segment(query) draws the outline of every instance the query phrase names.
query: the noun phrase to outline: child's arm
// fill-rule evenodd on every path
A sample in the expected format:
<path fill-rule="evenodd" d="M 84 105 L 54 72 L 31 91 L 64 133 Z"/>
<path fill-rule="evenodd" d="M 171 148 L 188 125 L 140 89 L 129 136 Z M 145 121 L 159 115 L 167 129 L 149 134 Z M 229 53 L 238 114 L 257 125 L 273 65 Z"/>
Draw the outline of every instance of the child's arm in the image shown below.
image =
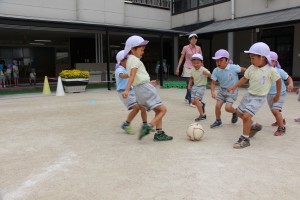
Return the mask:
<path fill-rule="evenodd" d="M 211 94 L 213 99 L 216 99 L 215 88 L 216 81 L 214 80 L 212 80 L 211 85 Z"/>
<path fill-rule="evenodd" d="M 139 68 L 132 68 L 130 72 L 130 76 L 125 90 L 122 94 L 123 99 L 124 98 L 127 98 L 128 97 L 128 93 L 130 90 L 131 86 L 133 82 L 138 69 Z"/>
<path fill-rule="evenodd" d="M 188 90 L 191 90 L 191 86 L 194 80 L 192 76 L 191 75 L 188 85 Z"/>
<path fill-rule="evenodd" d="M 247 68 L 243 67 L 241 67 L 241 72 L 245 72 Z"/>
<path fill-rule="evenodd" d="M 208 71 L 203 71 L 203 75 L 204 75 L 211 79 L 211 73 Z"/>
<path fill-rule="evenodd" d="M 150 84 L 155 87 L 159 85 L 159 81 L 153 80 L 152 81 L 151 79 Z"/>
<path fill-rule="evenodd" d="M 279 98 L 280 98 L 281 90 L 282 82 L 280 77 L 276 82 L 276 86 L 277 92 L 273 99 L 274 104 L 275 103 L 278 102 Z"/>
<path fill-rule="evenodd" d="M 129 75 L 124 73 L 120 73 L 119 76 L 121 78 L 129 78 Z"/>
<path fill-rule="evenodd" d="M 287 78 L 288 84 L 287 91 L 290 92 L 293 90 L 293 80 L 290 76 Z"/>
<path fill-rule="evenodd" d="M 228 88 L 227 89 L 228 93 L 229 92 L 233 90 L 234 91 L 235 90 L 242 85 L 243 85 L 249 80 L 247 78 L 243 77 L 235 84 L 236 85 L 231 86 Z"/>
<path fill-rule="evenodd" d="M 179 76 L 179 70 L 182 63 L 184 59 L 185 55 L 183 54 L 182 53 L 179 61 L 178 64 L 176 71 L 176 75 Z"/>

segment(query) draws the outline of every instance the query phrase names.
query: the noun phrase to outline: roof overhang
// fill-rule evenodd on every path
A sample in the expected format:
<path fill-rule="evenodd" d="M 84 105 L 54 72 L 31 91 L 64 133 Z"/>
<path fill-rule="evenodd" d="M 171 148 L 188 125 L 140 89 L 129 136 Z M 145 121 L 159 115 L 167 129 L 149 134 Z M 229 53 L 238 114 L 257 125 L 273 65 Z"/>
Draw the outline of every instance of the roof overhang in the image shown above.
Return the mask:
<path fill-rule="evenodd" d="M 277 11 L 261 14 L 238 18 L 231 20 L 216 21 L 204 27 L 194 30 L 195 33 L 200 34 L 214 33 L 223 32 L 235 31 L 239 30 L 255 28 L 261 27 L 265 27 L 277 25 L 290 24 L 298 22 L 300 22 L 300 7 L 299 7 L 288 9 Z"/>
<path fill-rule="evenodd" d="M 49 28 L 67 31 L 82 30 L 91 32 L 96 31 L 106 31 L 119 32 L 142 33 L 175 36 L 181 35 L 187 33 L 184 31 L 170 30 L 150 28 L 138 27 L 129 26 L 123 25 L 103 24 L 91 22 L 81 21 L 54 20 L 48 19 L 27 18 L 19 17 L 12 17 L 0 16 L 0 28 L 28 27 L 40 29 L 44 28 L 49 29 Z"/>

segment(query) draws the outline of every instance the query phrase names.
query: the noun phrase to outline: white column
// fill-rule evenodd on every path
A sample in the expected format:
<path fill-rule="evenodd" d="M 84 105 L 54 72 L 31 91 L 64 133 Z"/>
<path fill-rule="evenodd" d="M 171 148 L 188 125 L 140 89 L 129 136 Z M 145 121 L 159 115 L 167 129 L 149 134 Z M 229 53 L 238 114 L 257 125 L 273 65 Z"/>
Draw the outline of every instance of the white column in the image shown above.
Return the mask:
<path fill-rule="evenodd" d="M 173 51 L 174 58 L 173 63 L 174 63 L 173 67 L 174 71 L 174 75 L 175 73 L 177 68 L 178 62 L 178 37 L 176 36 L 175 35 L 173 39 L 174 53 Z"/>
<path fill-rule="evenodd" d="M 228 32 L 228 51 L 230 55 L 231 60 L 233 60 L 234 56 L 234 33 L 232 32 Z"/>

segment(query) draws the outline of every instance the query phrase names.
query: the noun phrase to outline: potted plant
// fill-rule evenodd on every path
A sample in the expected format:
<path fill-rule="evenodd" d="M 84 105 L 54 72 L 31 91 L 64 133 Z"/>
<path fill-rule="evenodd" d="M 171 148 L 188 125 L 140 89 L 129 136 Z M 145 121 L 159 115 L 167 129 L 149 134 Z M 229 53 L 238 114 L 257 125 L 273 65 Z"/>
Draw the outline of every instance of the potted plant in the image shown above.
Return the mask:
<path fill-rule="evenodd" d="M 65 92 L 69 93 L 74 92 L 84 92 L 89 81 L 90 74 L 89 71 L 83 71 L 75 69 L 76 70 L 64 70 L 59 74 L 62 79 L 62 83 L 64 87 L 65 91 Z"/>

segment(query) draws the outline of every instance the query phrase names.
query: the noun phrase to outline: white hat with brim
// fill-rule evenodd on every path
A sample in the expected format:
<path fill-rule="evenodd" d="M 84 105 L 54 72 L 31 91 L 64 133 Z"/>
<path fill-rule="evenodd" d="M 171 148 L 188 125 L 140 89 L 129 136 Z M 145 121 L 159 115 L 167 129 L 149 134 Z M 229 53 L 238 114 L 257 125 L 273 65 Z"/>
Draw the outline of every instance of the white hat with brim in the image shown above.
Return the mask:
<path fill-rule="evenodd" d="M 134 35 L 134 36 L 129 37 L 126 41 L 125 45 L 124 54 L 124 59 L 128 55 L 132 48 L 140 46 L 144 46 L 148 44 L 149 42 L 148 40 L 144 40 L 142 37 Z"/>
<path fill-rule="evenodd" d="M 276 52 L 272 51 L 271 51 L 269 55 L 272 61 L 273 60 L 277 62 L 275 66 L 278 68 L 282 68 L 281 67 L 278 61 L 278 54 Z"/>
<path fill-rule="evenodd" d="M 224 50 L 225 49 L 221 49 L 219 50 L 215 53 L 215 57 L 212 57 L 212 59 L 217 60 L 223 58 L 227 58 L 228 60 L 230 56 L 228 51 Z"/>
<path fill-rule="evenodd" d="M 192 39 L 190 38 L 194 37 L 198 38 L 197 34 L 193 33 L 189 35 L 188 38 L 188 39 Z"/>
<path fill-rule="evenodd" d="M 199 60 L 203 61 L 203 56 L 200 54 L 192 54 L 194 55 L 190 58 L 193 60 Z"/>
<path fill-rule="evenodd" d="M 117 63 L 115 67 L 116 68 L 118 68 L 119 67 L 121 62 L 124 58 L 124 50 L 122 50 L 118 52 L 116 56 Z"/>
<path fill-rule="evenodd" d="M 244 51 L 245 53 L 250 54 L 254 54 L 266 57 L 269 65 L 271 65 L 271 59 L 269 53 L 270 55 L 270 49 L 268 45 L 262 42 L 258 42 L 254 44 L 253 44 L 248 51 Z"/>

